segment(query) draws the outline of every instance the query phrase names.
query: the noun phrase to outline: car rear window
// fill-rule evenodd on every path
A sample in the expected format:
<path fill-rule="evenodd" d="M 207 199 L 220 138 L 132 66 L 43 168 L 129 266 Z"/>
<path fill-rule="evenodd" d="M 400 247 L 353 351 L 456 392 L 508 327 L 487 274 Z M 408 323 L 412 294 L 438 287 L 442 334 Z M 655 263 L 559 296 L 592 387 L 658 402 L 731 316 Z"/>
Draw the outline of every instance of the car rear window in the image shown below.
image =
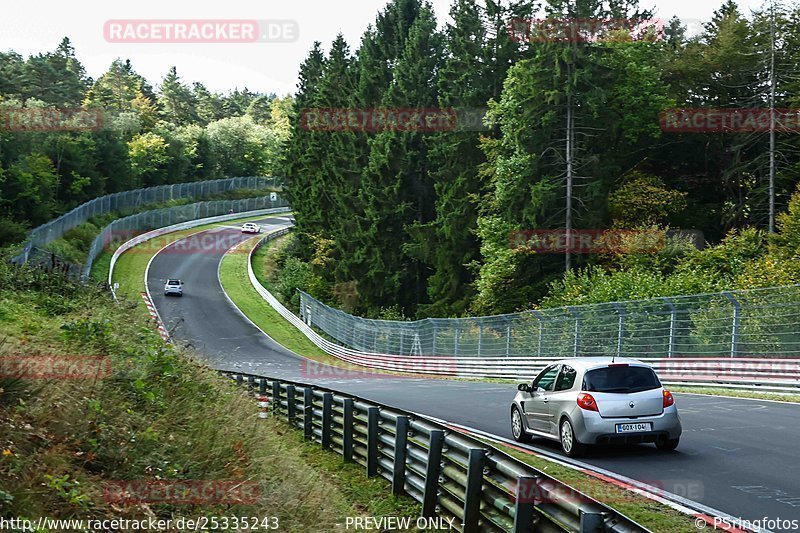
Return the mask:
<path fill-rule="evenodd" d="M 611 393 L 631 393 L 655 389 L 661 387 L 660 381 L 653 370 L 649 367 L 622 365 L 594 369 L 586 372 L 583 379 L 582 390 L 587 391 Z"/>
<path fill-rule="evenodd" d="M 175 280 L 169 280 L 168 283 L 170 285 L 179 285 L 180 283 L 179 281 Z"/>

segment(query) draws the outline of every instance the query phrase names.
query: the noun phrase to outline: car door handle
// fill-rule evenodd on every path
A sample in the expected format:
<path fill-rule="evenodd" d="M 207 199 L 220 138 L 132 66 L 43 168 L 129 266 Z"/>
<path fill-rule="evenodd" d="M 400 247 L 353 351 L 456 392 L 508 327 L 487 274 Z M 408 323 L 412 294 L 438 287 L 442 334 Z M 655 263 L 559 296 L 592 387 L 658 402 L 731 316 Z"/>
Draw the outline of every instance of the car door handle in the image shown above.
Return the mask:
<path fill-rule="evenodd" d="M 547 403 L 549 400 L 549 398 L 545 397 L 542 399 L 544 403 Z"/>

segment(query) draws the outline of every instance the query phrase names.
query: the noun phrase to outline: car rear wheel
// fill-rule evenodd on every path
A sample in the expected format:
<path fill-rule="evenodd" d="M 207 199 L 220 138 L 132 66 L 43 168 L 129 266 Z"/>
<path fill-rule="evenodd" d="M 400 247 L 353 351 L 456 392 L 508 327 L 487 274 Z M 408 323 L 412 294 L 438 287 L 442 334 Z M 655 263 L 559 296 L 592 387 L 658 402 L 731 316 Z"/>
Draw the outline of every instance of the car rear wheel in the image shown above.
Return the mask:
<path fill-rule="evenodd" d="M 562 420 L 560 428 L 560 440 L 562 449 L 565 454 L 570 457 L 577 457 L 581 455 L 585 452 L 585 446 L 578 441 L 575 435 L 571 422 L 566 418 Z"/>
<path fill-rule="evenodd" d="M 680 437 L 675 439 L 664 439 L 656 441 L 656 446 L 659 450 L 666 451 L 672 451 L 676 449 L 679 445 Z"/>
<path fill-rule="evenodd" d="M 525 432 L 521 414 L 518 408 L 515 405 L 512 409 L 511 417 L 512 435 L 517 442 L 530 442 L 531 437 Z"/>

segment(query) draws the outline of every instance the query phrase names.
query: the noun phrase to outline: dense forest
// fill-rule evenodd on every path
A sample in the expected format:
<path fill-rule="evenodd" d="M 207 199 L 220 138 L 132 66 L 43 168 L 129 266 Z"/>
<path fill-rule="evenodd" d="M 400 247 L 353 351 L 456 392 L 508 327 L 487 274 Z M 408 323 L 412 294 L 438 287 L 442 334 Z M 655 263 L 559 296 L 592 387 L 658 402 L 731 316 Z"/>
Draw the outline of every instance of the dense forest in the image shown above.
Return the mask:
<path fill-rule="evenodd" d="M 383 317 L 455 316 L 509 312 L 534 306 L 622 299 L 789 283 L 799 281 L 790 229 L 796 227 L 800 198 L 786 215 L 800 165 L 797 132 L 777 131 L 770 151 L 770 131 L 667 132 L 660 123 L 663 111 L 678 108 L 796 108 L 800 95 L 800 5 L 767 4 L 761 11 L 743 14 L 732 0 L 723 3 L 698 35 L 687 35 L 686 26 L 677 18 L 637 33 L 613 28 L 593 39 L 519 38 L 514 20 L 649 20 L 655 16 L 631 0 L 610 3 L 591 0 L 454 0 L 446 26 L 438 29 L 432 7 L 423 0 L 391 0 L 365 32 L 354 51 L 340 35 L 327 51 L 317 42 L 301 66 L 286 171 L 297 222 L 297 238 L 282 259 L 287 275 L 314 295 L 351 312 Z M 508 239 L 516 231 L 564 228 L 569 213 L 571 227 L 701 231 L 708 246 L 703 251 L 677 237 L 653 254 L 575 254 L 566 270 L 564 254 L 544 254 L 513 248 Z M 488 108 L 482 131 L 339 127 L 309 128 L 309 110 L 377 108 Z M 771 158 L 774 162 L 772 195 L 769 187 Z M 770 217 L 770 196 L 776 205 Z"/>
<path fill-rule="evenodd" d="M 88 77 L 69 40 L 65 38 L 54 51 L 24 58 L 13 51 L 0 52 L 0 116 L 32 114 L 34 110 L 84 110 L 98 113 L 96 128 L 54 128 L 50 131 L 9 127 L 11 120 L 2 120 L 0 130 L 0 245 L 21 241 L 27 229 L 43 223 L 81 203 L 104 194 L 154 185 L 240 176 L 275 175 L 289 134 L 289 115 L 292 110 L 292 98 L 251 92 L 247 88 L 222 94 L 210 91 L 200 83 L 187 84 L 172 67 L 155 89 L 138 73 L 129 60 L 115 60 L 104 74 L 95 80 Z"/>

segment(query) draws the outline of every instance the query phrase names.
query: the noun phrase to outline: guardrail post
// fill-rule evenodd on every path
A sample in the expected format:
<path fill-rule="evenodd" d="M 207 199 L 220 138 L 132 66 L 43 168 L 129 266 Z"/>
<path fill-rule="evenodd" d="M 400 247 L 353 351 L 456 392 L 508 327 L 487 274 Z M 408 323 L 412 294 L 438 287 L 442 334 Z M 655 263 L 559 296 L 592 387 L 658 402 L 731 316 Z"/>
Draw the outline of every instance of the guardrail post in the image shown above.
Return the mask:
<path fill-rule="evenodd" d="M 243 377 L 241 374 L 237 374 L 236 377 L 236 385 L 238 386 L 242 386 L 243 384 Z"/>
<path fill-rule="evenodd" d="M 409 427 L 409 417 L 405 416 L 398 416 L 396 420 L 395 452 L 394 457 L 392 483 L 392 493 L 396 495 L 404 494 L 405 490 L 404 488 L 405 482 L 406 465 L 407 443 Z"/>
<path fill-rule="evenodd" d="M 596 533 L 606 531 L 603 513 L 591 511 L 586 511 L 580 508 L 579 513 L 580 524 L 579 529 L 579 533 Z"/>
<path fill-rule="evenodd" d="M 483 480 L 483 472 L 485 460 L 485 450 L 481 448 L 470 448 L 468 456 L 467 481 L 465 495 L 463 533 L 475 533 L 479 531 L 480 506 Z"/>
<path fill-rule="evenodd" d="M 436 516 L 436 507 L 438 500 L 439 478 L 441 471 L 441 464 L 444 439 L 444 430 L 431 430 L 430 434 L 424 486 L 422 516 L 425 517 L 432 517 Z"/>
<path fill-rule="evenodd" d="M 537 493 L 537 480 L 535 477 L 523 476 L 519 476 L 516 481 L 515 494 L 515 513 L 513 531 L 515 533 L 534 533 L 533 524 L 535 499 L 531 495 Z"/>
<path fill-rule="evenodd" d="M 264 395 L 262 394 L 266 394 L 267 390 L 267 380 L 263 378 L 258 379 L 259 389 L 259 394 Z"/>
<path fill-rule="evenodd" d="M 343 401 L 343 459 L 348 462 L 353 462 L 353 432 L 354 410 L 354 400 L 350 398 L 345 398 Z"/>
<path fill-rule="evenodd" d="M 294 426 L 296 419 L 296 406 L 295 399 L 296 387 L 293 385 L 287 385 L 286 389 L 287 397 L 287 417 L 290 424 Z"/>
<path fill-rule="evenodd" d="M 313 390 L 310 386 L 303 389 L 304 409 L 303 421 L 304 435 L 304 440 L 309 441 L 313 439 Z"/>
<path fill-rule="evenodd" d="M 272 404 L 275 411 L 277 414 L 281 408 L 281 391 L 280 382 L 276 380 L 272 380 Z"/>
<path fill-rule="evenodd" d="M 367 476 L 370 477 L 377 475 L 378 465 L 378 441 L 380 417 L 378 407 L 367 407 L 367 414 L 368 427 L 367 438 Z"/>
<path fill-rule="evenodd" d="M 675 339 L 676 313 L 676 307 L 669 298 L 662 298 L 670 310 L 670 316 L 669 333 L 668 346 L 667 357 L 670 358 L 674 355 Z"/>
<path fill-rule="evenodd" d="M 248 390 L 252 390 L 255 389 L 255 382 L 256 380 L 254 376 L 248 376 L 247 380 L 248 382 Z"/>
<path fill-rule="evenodd" d="M 322 397 L 323 401 L 322 412 L 322 429 L 321 444 L 323 448 L 330 448 L 331 444 L 332 406 L 333 408 L 333 394 L 329 392 L 324 392 Z"/>
<path fill-rule="evenodd" d="M 738 343 L 741 306 L 740 302 L 738 302 L 730 292 L 726 291 L 722 294 L 734 305 L 734 312 L 732 322 L 730 355 L 733 359 L 738 351 Z"/>

